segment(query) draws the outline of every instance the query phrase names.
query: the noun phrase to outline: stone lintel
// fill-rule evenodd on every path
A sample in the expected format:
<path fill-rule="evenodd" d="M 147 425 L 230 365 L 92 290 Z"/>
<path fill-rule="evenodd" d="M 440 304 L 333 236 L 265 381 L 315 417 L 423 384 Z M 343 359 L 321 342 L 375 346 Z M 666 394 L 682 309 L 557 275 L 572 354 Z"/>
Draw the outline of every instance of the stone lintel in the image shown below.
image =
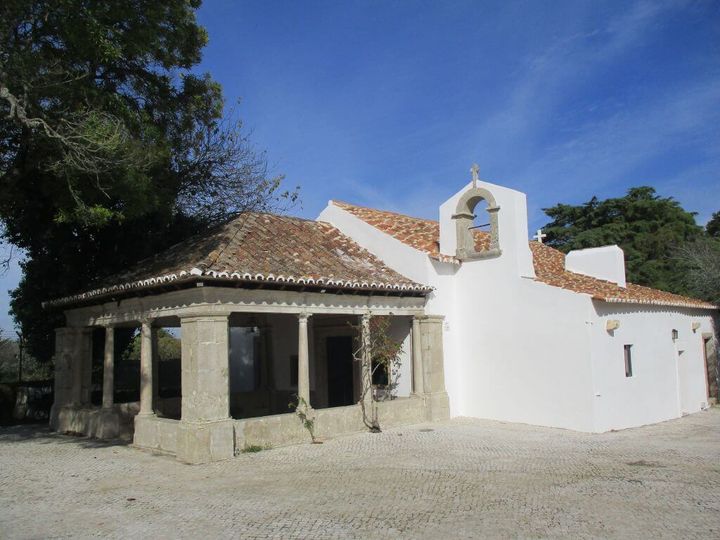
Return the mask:
<path fill-rule="evenodd" d="M 80 326 L 133 323 L 146 318 L 178 317 L 183 318 L 212 316 L 227 316 L 233 313 L 272 313 L 297 314 L 308 312 L 317 314 L 360 315 L 370 310 L 377 315 L 415 315 L 423 312 L 425 297 L 370 295 L 342 295 L 330 293 L 241 289 L 226 287 L 205 287 L 194 289 L 166 292 L 142 298 L 130 298 L 115 302 L 104 302 L 100 304 L 65 310 L 69 325 Z"/>

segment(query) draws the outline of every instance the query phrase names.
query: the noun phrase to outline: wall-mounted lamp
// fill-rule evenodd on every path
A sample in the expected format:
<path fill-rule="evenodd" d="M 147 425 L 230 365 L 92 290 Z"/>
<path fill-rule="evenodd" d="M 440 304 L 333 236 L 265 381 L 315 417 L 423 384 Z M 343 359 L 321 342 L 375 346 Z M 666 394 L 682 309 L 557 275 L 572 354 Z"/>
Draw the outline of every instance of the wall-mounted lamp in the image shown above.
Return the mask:
<path fill-rule="evenodd" d="M 620 327 L 620 321 L 618 320 L 607 320 L 606 323 L 606 331 L 611 332 L 609 331 L 614 331 Z"/>
<path fill-rule="evenodd" d="M 672 332 L 672 340 L 674 341 L 678 339 L 679 335 L 678 331 L 677 329 L 673 329 Z"/>
<path fill-rule="evenodd" d="M 701 323 L 696 321 L 697 322 L 693 322 L 691 326 L 693 333 L 694 333 L 701 327 Z"/>

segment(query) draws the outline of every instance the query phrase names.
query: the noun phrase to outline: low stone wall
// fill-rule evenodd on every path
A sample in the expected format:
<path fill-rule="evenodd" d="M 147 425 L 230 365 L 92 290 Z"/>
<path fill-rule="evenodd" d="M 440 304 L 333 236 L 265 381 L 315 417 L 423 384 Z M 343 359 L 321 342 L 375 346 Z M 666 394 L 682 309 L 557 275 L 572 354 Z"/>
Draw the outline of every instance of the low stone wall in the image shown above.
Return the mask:
<path fill-rule="evenodd" d="M 104 409 L 97 407 L 84 407 L 66 406 L 52 412 L 51 419 L 51 427 L 57 431 L 63 433 L 81 434 L 86 436 L 104 439 L 110 439 L 119 438 L 127 440 L 131 440 L 133 436 L 133 418 L 139 410 L 139 403 L 124 403 L 115 405 L 110 409 Z"/>
<path fill-rule="evenodd" d="M 176 454 L 177 446 L 177 433 L 180 422 L 181 421 L 153 416 L 136 416 L 134 424 L 135 429 L 133 443 L 137 447 L 163 453 Z"/>
<path fill-rule="evenodd" d="M 295 413 L 281 414 L 234 421 L 235 431 L 235 446 L 239 450 L 252 445 L 276 447 L 309 442 L 311 437 Z M 359 405 L 338 407 L 314 410 L 315 436 L 321 439 L 335 437 L 367 430 L 362 421 L 362 411 Z M 429 419 L 426 410 L 426 399 L 416 397 L 408 397 L 378 403 L 378 416 L 381 427 L 387 428 L 420 423 Z"/>
<path fill-rule="evenodd" d="M 138 415 L 139 403 L 115 404 L 112 409 L 63 407 L 54 413 L 53 427 L 58 431 L 77 433 L 104 439 L 120 437 L 133 440 L 134 446 L 155 452 L 178 455 L 179 441 L 187 446 L 187 440 L 179 440 L 183 435 L 183 425 L 181 421 L 150 415 Z M 231 445 L 223 455 L 232 455 L 232 447 L 239 451 L 251 445 L 277 447 L 310 442 L 310 435 L 294 412 L 253 418 L 207 423 L 209 442 L 210 448 Z M 377 403 L 379 421 L 382 428 L 389 428 L 448 418 L 447 395 L 443 394 L 404 398 Z M 314 410 L 315 434 L 319 439 L 326 439 L 367 430 L 362 421 L 362 411 L 359 405 Z M 218 432 L 217 426 L 224 428 Z M 199 459 L 190 462 L 203 462 Z"/>

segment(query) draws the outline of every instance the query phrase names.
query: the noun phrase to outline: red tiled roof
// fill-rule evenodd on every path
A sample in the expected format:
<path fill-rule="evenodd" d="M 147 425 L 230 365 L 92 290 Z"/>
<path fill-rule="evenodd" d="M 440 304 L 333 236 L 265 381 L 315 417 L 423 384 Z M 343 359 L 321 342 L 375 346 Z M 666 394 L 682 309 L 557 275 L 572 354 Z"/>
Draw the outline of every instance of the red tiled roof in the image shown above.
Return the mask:
<path fill-rule="evenodd" d="M 537 280 L 546 284 L 579 293 L 587 294 L 598 300 L 610 302 L 646 304 L 713 309 L 718 307 L 704 301 L 629 283 L 625 288 L 611 282 L 565 270 L 565 255 L 560 251 L 532 240 L 530 246 Z M 439 225 L 437 221 L 411 217 L 405 215 L 362 207 L 338 201 L 331 201 L 331 203 L 406 244 L 437 259 L 443 258 L 439 251 Z M 475 231 L 476 249 L 487 249 L 489 242 L 489 232 Z"/>
<path fill-rule="evenodd" d="M 47 303 L 54 306 L 91 300 L 97 297 L 160 286 L 168 283 L 189 280 L 234 280 L 242 282 L 269 282 L 290 287 L 308 286 L 383 292 L 389 294 L 425 294 L 433 288 L 414 282 L 385 266 L 383 262 L 328 223 L 271 214 L 249 212 L 209 232 L 189 239 L 151 258 L 138 263 L 135 268 L 106 280 L 106 284 L 93 290 Z"/>

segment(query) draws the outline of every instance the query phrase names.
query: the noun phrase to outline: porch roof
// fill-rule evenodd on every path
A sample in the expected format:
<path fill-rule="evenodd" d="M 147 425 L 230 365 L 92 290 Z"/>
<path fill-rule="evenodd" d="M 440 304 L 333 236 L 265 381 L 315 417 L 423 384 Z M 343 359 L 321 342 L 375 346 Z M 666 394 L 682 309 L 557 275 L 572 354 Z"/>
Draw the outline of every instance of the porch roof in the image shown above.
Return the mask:
<path fill-rule="evenodd" d="M 247 212 L 221 226 L 177 244 L 151 258 L 143 260 L 127 271 L 111 277 L 93 289 L 44 303 L 49 307 L 67 306 L 115 296 L 132 296 L 154 288 L 187 285 L 199 281 L 220 284 L 228 283 L 289 288 L 327 289 L 399 295 L 423 296 L 433 288 L 412 281 L 384 265 L 380 260 L 328 223 L 266 213 Z"/>

